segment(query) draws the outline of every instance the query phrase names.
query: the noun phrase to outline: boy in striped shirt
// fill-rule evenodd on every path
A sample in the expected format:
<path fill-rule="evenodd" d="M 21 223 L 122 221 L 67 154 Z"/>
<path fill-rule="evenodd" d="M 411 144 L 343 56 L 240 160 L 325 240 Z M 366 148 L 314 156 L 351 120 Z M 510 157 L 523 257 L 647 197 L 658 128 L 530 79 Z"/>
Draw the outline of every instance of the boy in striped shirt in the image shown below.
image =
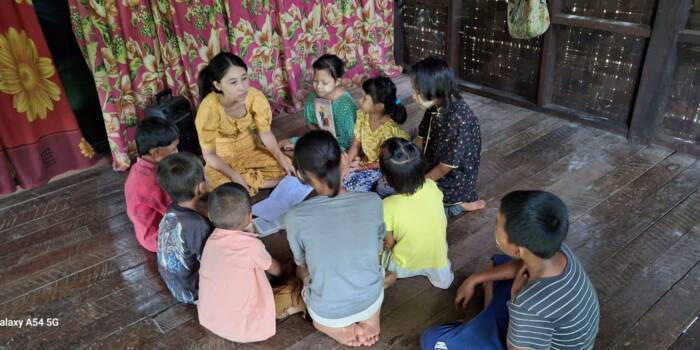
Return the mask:
<path fill-rule="evenodd" d="M 472 296 L 477 285 L 484 284 L 486 308 L 472 320 L 462 323 L 457 322 L 430 328 L 421 337 L 421 348 L 431 350 L 472 349 L 593 349 L 599 322 L 599 306 L 596 293 L 581 264 L 564 242 L 568 229 L 568 211 L 565 204 L 553 194 L 541 191 L 515 191 L 503 198 L 496 222 L 496 243 L 507 256 L 499 255 L 492 258 L 493 266 L 486 270 L 469 276 L 459 288 L 455 301 L 457 307 L 465 307 Z"/>

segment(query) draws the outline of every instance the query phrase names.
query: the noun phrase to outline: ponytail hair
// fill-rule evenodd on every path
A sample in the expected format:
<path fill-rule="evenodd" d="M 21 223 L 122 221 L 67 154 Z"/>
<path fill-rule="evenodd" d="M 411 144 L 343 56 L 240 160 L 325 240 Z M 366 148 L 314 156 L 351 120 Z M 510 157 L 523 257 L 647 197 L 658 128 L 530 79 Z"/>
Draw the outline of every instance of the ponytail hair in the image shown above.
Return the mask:
<path fill-rule="evenodd" d="M 362 87 L 364 91 L 367 95 L 371 96 L 374 103 L 382 103 L 384 106 L 385 114 L 389 115 L 396 123 L 403 124 L 407 119 L 407 113 L 406 109 L 397 98 L 397 89 L 393 81 L 386 77 L 374 77 L 364 81 Z"/>
<path fill-rule="evenodd" d="M 237 55 L 227 52 L 220 52 L 211 59 L 206 67 L 199 72 L 198 81 L 197 83 L 200 100 L 203 100 L 210 92 L 223 93 L 214 87 L 214 82 L 220 82 L 221 80 L 226 74 L 231 66 L 237 66 L 242 68 L 247 71 L 248 69 L 244 61 Z"/>
<path fill-rule="evenodd" d="M 294 163 L 295 169 L 302 179 L 307 178 L 307 174 L 312 174 L 327 185 L 332 191 L 332 197 L 337 196 L 341 188 L 341 150 L 337 141 L 330 132 L 322 130 L 314 130 L 307 133 L 298 140 L 294 149 Z"/>

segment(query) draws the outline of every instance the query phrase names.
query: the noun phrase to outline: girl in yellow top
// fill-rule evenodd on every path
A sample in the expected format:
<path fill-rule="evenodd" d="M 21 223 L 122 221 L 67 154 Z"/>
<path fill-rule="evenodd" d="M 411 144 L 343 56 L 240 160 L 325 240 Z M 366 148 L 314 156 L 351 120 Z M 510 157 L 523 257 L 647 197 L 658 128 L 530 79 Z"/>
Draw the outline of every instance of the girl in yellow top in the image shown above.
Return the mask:
<path fill-rule="evenodd" d="M 405 108 L 396 97 L 396 85 L 387 77 L 375 77 L 365 81 L 362 86 L 364 94 L 360 102 L 360 109 L 357 113 L 357 119 L 354 130 L 354 138 L 347 157 L 352 160 L 350 172 L 344 179 L 344 186 L 348 191 L 359 192 L 368 192 L 372 190 L 381 176 L 378 163 L 380 148 L 384 141 L 393 137 L 400 137 L 409 140 L 409 134 L 398 126 L 406 121 L 407 113 Z M 362 157 L 358 156 L 362 153 Z"/>
<path fill-rule="evenodd" d="M 272 113 L 269 103 L 263 93 L 254 88 L 250 87 L 246 64 L 239 56 L 226 52 L 221 52 L 214 57 L 200 73 L 198 79 L 199 92 L 203 99 L 199 107 L 195 121 L 201 147 L 206 164 L 205 171 L 206 177 L 211 190 L 222 184 L 232 181 L 240 184 L 254 196 L 260 188 L 273 188 L 284 175 L 293 173 L 293 167 L 290 160 L 282 154 L 277 145 L 277 141 L 271 130 Z"/>
<path fill-rule="evenodd" d="M 443 194 L 434 181 L 425 178 L 427 164 L 418 146 L 408 141 L 398 138 L 391 138 L 384 143 L 381 149 L 380 167 L 387 182 L 395 190 L 395 194 L 383 199 L 383 212 L 386 231 L 383 264 L 386 271 L 385 288 L 394 283 L 396 279 L 417 276 L 426 276 L 434 287 L 448 289 L 454 278 L 447 252 L 446 232 L 447 220 L 443 205 Z"/>

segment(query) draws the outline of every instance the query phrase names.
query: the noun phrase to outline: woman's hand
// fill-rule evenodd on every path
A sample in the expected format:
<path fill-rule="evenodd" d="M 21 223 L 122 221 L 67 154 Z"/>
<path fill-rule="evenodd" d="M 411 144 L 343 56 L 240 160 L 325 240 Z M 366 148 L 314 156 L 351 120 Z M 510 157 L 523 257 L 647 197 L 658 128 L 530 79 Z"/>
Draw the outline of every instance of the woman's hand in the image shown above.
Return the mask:
<path fill-rule="evenodd" d="M 281 157 L 278 161 L 287 174 L 287 175 L 294 176 L 296 175 L 294 167 L 291 162 L 287 157 L 281 156 Z"/>
<path fill-rule="evenodd" d="M 244 189 L 250 193 L 250 189 L 244 178 L 238 173 L 234 171 L 227 177 L 229 177 L 231 181 L 239 184 L 244 187 Z"/>
<path fill-rule="evenodd" d="M 359 171 L 363 169 L 362 168 L 360 164 L 360 159 L 359 157 L 355 157 L 350 163 L 349 170 L 349 172 Z"/>

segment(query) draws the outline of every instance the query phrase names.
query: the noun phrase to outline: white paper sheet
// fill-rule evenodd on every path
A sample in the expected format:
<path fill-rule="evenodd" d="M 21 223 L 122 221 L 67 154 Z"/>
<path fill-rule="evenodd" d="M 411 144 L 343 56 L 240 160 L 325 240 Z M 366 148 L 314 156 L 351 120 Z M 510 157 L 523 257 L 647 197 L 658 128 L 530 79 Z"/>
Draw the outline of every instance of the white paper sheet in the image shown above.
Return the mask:
<path fill-rule="evenodd" d="M 302 201 L 312 192 L 313 188 L 307 185 L 302 184 L 296 177 L 286 175 L 272 192 L 268 198 L 253 205 L 252 210 L 253 215 L 268 221 L 273 221 L 279 219 L 292 207 Z"/>

